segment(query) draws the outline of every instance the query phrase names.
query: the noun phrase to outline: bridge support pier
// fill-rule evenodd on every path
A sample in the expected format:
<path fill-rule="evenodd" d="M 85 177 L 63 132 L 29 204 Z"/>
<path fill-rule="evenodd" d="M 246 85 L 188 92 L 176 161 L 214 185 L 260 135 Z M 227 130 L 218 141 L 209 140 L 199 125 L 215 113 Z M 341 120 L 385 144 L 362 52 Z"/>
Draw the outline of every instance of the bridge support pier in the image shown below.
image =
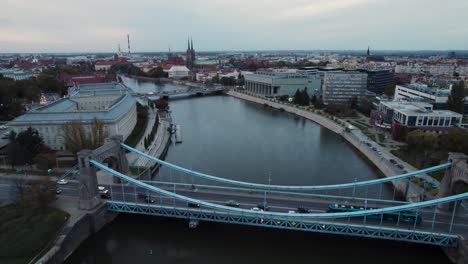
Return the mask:
<path fill-rule="evenodd" d="M 99 195 L 98 188 L 98 184 L 96 174 L 96 170 L 90 163 L 90 159 L 92 159 L 92 150 L 82 150 L 77 153 L 80 173 L 78 189 L 79 197 L 79 209 L 86 210 L 91 210 L 97 207 L 101 202 Z"/>
<path fill-rule="evenodd" d="M 446 169 L 444 176 L 439 187 L 439 192 L 438 197 L 440 198 L 450 196 L 459 193 L 463 192 L 463 190 L 458 190 L 460 185 L 458 184 L 461 183 L 468 184 L 468 156 L 464 154 L 460 153 L 449 153 L 448 161 L 452 163 L 451 167 Z M 442 211 L 449 211 L 453 209 L 450 202 L 445 204 L 440 204 L 436 207 Z"/>

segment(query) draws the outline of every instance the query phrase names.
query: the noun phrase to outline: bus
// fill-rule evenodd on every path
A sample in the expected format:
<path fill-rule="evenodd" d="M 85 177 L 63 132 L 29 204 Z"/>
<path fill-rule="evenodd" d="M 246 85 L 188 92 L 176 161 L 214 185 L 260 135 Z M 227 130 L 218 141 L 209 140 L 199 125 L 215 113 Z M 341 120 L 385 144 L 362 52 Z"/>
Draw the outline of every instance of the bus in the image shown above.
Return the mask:
<path fill-rule="evenodd" d="M 375 219 L 388 221 L 397 222 L 400 215 L 399 221 L 404 223 L 421 224 L 422 220 L 421 214 L 419 212 L 405 211 L 399 212 L 387 212 L 382 214 L 370 215 L 365 216 L 368 219 Z M 348 212 L 365 211 L 363 210 L 381 209 L 379 208 L 367 207 L 351 205 L 335 204 L 329 204 L 327 212 L 329 213 Z"/>

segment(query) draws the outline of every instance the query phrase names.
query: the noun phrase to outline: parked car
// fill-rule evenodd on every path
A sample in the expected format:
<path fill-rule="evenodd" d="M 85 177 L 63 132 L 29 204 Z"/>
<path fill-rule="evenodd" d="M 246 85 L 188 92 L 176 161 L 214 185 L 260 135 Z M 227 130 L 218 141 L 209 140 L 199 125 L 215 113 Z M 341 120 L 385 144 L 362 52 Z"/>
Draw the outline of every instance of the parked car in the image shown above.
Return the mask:
<path fill-rule="evenodd" d="M 390 159 L 390 162 L 395 165 L 396 163 L 397 165 L 397 161 L 393 159 Z"/>
<path fill-rule="evenodd" d="M 397 167 L 401 169 L 404 169 L 405 168 L 404 165 L 400 164 L 397 164 Z"/>

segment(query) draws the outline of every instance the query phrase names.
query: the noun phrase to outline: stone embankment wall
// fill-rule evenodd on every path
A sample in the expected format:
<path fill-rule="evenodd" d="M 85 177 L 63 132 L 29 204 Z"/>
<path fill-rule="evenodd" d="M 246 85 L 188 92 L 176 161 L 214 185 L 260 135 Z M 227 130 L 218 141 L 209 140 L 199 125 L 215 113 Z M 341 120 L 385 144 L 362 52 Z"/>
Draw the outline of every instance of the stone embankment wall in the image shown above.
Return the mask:
<path fill-rule="evenodd" d="M 65 226 L 62 231 L 56 239 L 53 245 L 48 252 L 43 255 L 36 263 L 41 264 L 60 264 L 78 248 L 82 242 L 84 242 L 88 237 L 97 232 L 113 219 L 119 214 L 108 211 L 105 204 L 101 204 L 99 207 L 88 213 L 83 215 L 76 221 Z"/>

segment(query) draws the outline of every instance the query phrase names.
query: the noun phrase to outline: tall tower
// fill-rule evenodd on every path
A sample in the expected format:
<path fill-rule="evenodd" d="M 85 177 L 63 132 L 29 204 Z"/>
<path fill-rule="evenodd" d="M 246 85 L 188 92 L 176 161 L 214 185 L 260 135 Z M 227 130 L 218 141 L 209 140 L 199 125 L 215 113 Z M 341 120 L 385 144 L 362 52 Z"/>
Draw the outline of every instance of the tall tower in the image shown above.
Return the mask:
<path fill-rule="evenodd" d="M 196 59 L 195 51 L 193 47 L 193 40 L 191 37 L 191 54 L 192 68 L 194 63 L 194 62 Z"/>
<path fill-rule="evenodd" d="M 130 56 L 131 52 L 130 45 L 130 41 L 129 34 L 127 34 L 128 48 L 128 53 Z"/>
<path fill-rule="evenodd" d="M 188 44 L 186 52 L 186 65 L 189 70 L 192 70 L 193 66 L 192 54 L 191 49 L 190 43 L 190 39 L 188 37 L 188 41 L 187 44 Z"/>
<path fill-rule="evenodd" d="M 370 56 L 370 46 L 368 46 L 367 52 L 367 56 Z"/>

